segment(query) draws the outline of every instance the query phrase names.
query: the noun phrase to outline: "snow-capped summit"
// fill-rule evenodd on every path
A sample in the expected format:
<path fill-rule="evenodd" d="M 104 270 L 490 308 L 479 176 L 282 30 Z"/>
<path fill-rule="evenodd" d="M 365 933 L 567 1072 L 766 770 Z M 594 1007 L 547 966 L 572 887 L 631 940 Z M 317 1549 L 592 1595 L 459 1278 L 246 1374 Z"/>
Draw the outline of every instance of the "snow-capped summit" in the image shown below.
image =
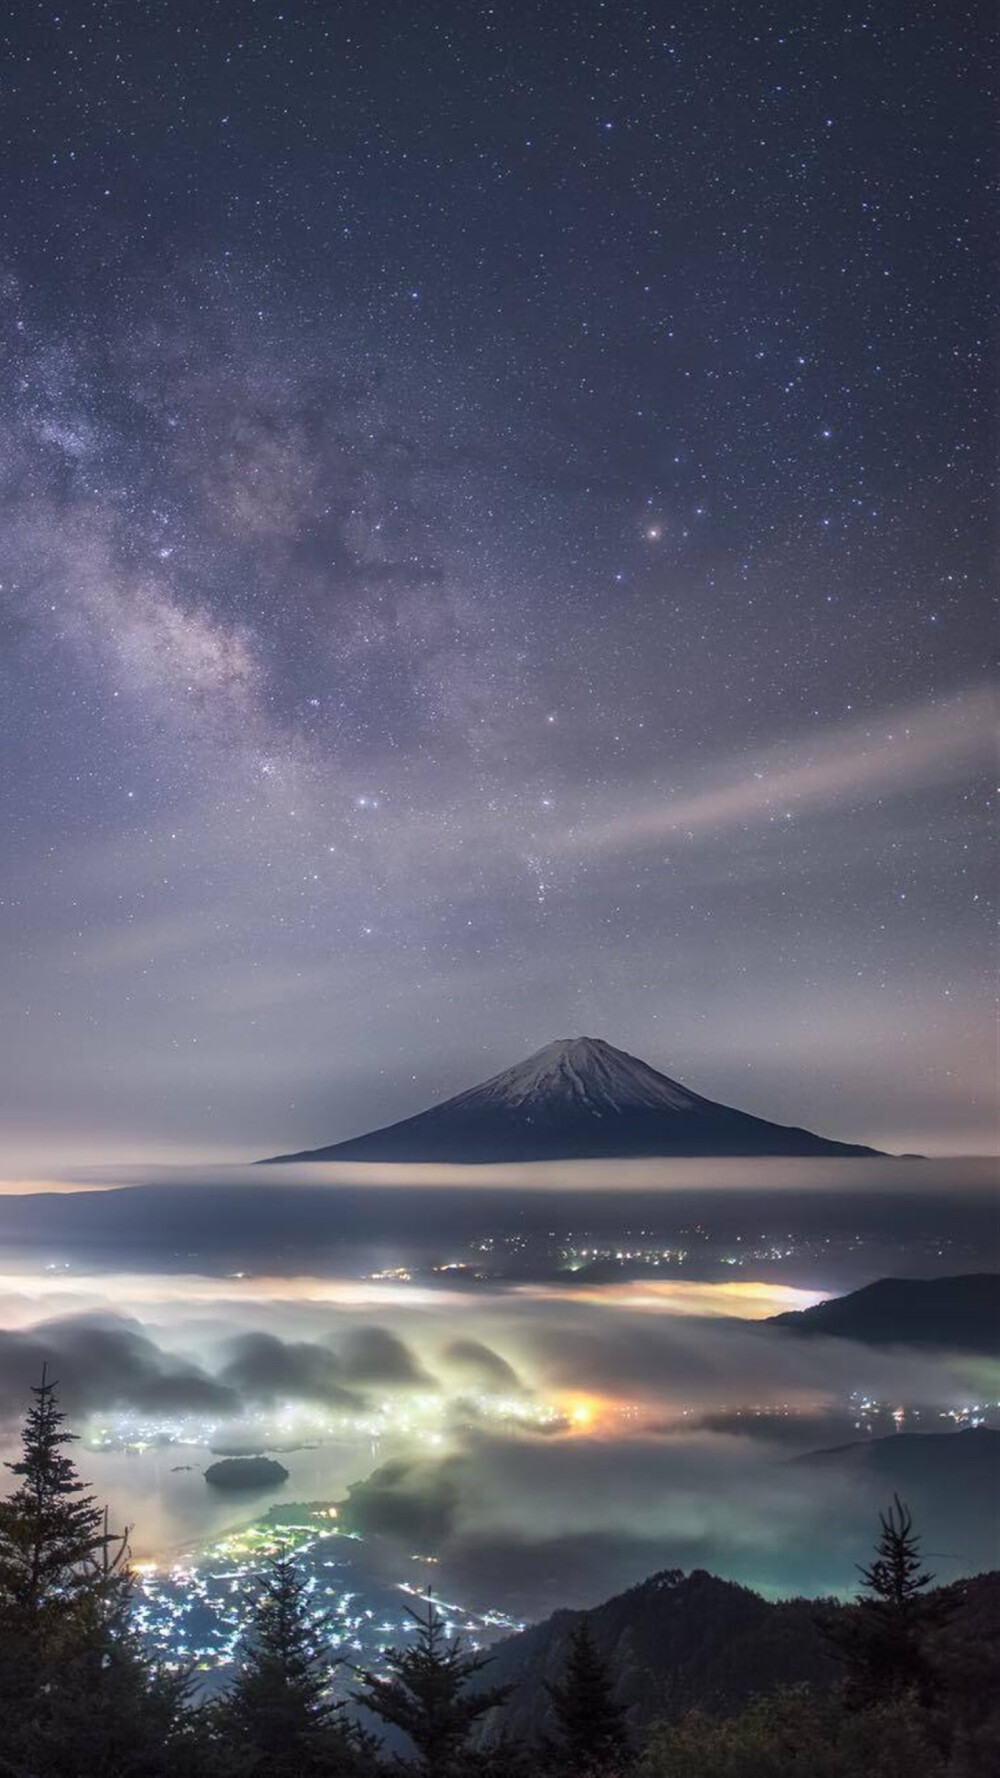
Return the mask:
<path fill-rule="evenodd" d="M 327 1147 L 274 1157 L 275 1161 L 486 1162 L 658 1156 L 788 1155 L 797 1156 L 869 1155 L 876 1151 L 818 1137 L 806 1130 L 774 1124 L 706 1099 L 601 1039 L 582 1037 L 557 1039 L 507 1070 L 427 1111 L 368 1134 Z"/>
<path fill-rule="evenodd" d="M 474 1101 L 527 1108 L 539 1103 L 549 1106 L 560 1103 L 593 1116 L 617 1115 L 633 1107 L 685 1112 L 700 1102 L 697 1097 L 645 1063 L 617 1049 L 603 1039 L 584 1037 L 555 1039 L 524 1060 L 449 1103 L 456 1106 Z"/>

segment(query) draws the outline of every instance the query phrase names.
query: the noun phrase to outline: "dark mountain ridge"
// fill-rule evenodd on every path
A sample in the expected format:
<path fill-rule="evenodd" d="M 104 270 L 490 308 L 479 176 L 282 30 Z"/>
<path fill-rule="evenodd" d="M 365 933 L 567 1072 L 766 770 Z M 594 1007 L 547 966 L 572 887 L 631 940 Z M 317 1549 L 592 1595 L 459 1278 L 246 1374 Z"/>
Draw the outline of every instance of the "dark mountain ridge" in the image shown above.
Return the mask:
<path fill-rule="evenodd" d="M 692 1708 L 725 1717 L 780 1686 L 833 1683 L 841 1672 L 818 1626 L 818 1615 L 838 1609 L 833 1602 L 798 1598 L 771 1602 L 749 1589 L 706 1572 L 664 1571 L 586 1612 L 564 1610 L 493 1647 L 483 1684 L 512 1684 L 516 1687 L 507 1706 L 490 1721 L 485 1739 L 502 1727 L 516 1737 L 536 1744 L 555 1730 L 547 1687 L 562 1679 L 572 1631 L 584 1617 L 613 1675 L 616 1701 L 625 1709 L 632 1733 L 659 1719 L 678 1719 Z M 1000 1633 L 1000 1572 L 988 1572 L 940 1589 L 955 1599 L 958 1620 L 995 1643 Z"/>
<path fill-rule="evenodd" d="M 271 1157 L 265 1164 L 319 1161 L 423 1162 L 477 1164 L 490 1162 L 667 1156 L 872 1156 L 878 1151 L 820 1137 L 807 1130 L 776 1124 L 704 1098 L 603 1040 L 583 1037 L 557 1040 L 511 1068 L 429 1110 L 361 1136 L 313 1150 Z"/>
<path fill-rule="evenodd" d="M 790 1329 L 797 1334 L 846 1338 L 874 1345 L 898 1343 L 940 1346 L 993 1355 L 1000 1351 L 1000 1274 L 984 1272 L 931 1279 L 883 1278 L 849 1294 L 827 1300 L 802 1311 L 786 1311 L 770 1319 L 772 1324 Z"/>

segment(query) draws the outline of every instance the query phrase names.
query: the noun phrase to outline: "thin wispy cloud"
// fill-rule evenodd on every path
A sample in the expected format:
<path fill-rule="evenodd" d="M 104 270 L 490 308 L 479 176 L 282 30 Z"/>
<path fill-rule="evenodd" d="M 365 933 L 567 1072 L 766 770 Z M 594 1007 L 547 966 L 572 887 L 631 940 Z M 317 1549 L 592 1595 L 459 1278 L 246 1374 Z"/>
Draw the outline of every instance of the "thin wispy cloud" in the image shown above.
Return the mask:
<path fill-rule="evenodd" d="M 617 797 L 615 807 L 606 799 L 548 842 L 550 851 L 563 853 L 625 850 L 685 837 L 696 838 L 793 819 L 799 815 L 863 804 L 970 775 L 988 764 L 996 750 L 998 704 L 995 689 L 983 684 L 945 701 L 937 699 L 816 734 L 770 750 L 748 769 L 745 760 L 721 767 L 703 787 L 661 793 L 650 787 Z"/>

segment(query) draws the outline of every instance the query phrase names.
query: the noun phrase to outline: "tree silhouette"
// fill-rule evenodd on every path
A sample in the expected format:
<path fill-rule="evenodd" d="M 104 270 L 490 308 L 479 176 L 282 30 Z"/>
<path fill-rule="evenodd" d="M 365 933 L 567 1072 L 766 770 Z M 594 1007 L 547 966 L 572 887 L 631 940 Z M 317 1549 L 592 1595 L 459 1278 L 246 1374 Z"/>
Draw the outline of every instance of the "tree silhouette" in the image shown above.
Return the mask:
<path fill-rule="evenodd" d="M 6 1465 L 20 1481 L 15 1491 L 0 1503 L 0 1692 L 5 1706 L 0 1718 L 0 1754 L 14 1768 L 57 1778 L 78 1778 L 78 1773 L 155 1774 L 172 1770 L 169 1748 L 186 1690 L 186 1675 L 159 1675 L 141 1647 L 131 1619 L 132 1583 L 127 1564 L 127 1535 L 110 1532 L 107 1515 L 81 1481 L 64 1447 L 75 1440 L 58 1405 L 56 1387 L 44 1369 L 23 1426 L 21 1458 Z"/>
<path fill-rule="evenodd" d="M 332 1662 L 323 1652 L 325 1621 L 315 1619 L 309 1608 L 309 1582 L 302 1578 L 290 1553 L 283 1548 L 271 1558 L 262 1580 L 245 1641 L 239 1671 L 215 1718 L 218 1735 L 238 1752 L 241 1770 L 272 1778 L 295 1778 L 304 1773 L 322 1773 L 334 1778 L 356 1772 L 359 1740 L 344 1721 L 343 1706 L 331 1697 Z"/>
<path fill-rule="evenodd" d="M 414 1644 L 404 1649 L 390 1649 L 385 1656 L 386 1674 L 365 1673 L 355 1699 L 383 1721 L 403 1731 L 417 1749 L 417 1770 L 428 1778 L 452 1778 L 463 1770 L 463 1758 L 468 1752 L 472 1730 L 483 1716 L 506 1701 L 512 1687 L 468 1690 L 470 1681 L 490 1664 L 489 1657 L 465 1652 L 459 1638 L 448 1640 L 444 1621 L 428 1594 L 426 1616 L 410 1611 L 418 1629 Z"/>
<path fill-rule="evenodd" d="M 67 1430 L 55 1391 L 44 1367 L 40 1384 L 31 1387 L 33 1399 L 22 1430 L 22 1458 L 4 1465 L 22 1480 L 18 1489 L 0 1504 L 0 1587 L 7 1610 L 21 1612 L 26 1627 L 38 1628 L 53 1605 L 61 1611 L 76 1597 L 92 1589 L 99 1574 L 105 1594 L 121 1586 L 127 1538 L 110 1536 L 104 1512 L 80 1480 L 74 1464 L 63 1448 L 77 1439 Z"/>
<path fill-rule="evenodd" d="M 583 1618 L 571 1634 L 567 1660 L 562 1683 L 545 1687 L 552 1703 L 559 1730 L 559 1754 L 563 1767 L 571 1773 L 597 1774 L 621 1770 L 628 1751 L 624 1712 L 614 1699 L 611 1674 L 596 1644 L 587 1619 Z"/>
<path fill-rule="evenodd" d="M 928 1639 L 947 1622 L 955 1606 L 947 1593 L 930 1591 L 935 1577 L 924 1569 L 910 1510 L 895 1495 L 889 1510 L 879 1514 L 880 1530 L 872 1563 L 859 1569 L 863 1593 L 854 1605 L 821 1625 L 845 1668 L 845 1700 L 850 1708 L 863 1709 L 912 1692 L 922 1704 L 930 1703 L 936 1688 Z"/>

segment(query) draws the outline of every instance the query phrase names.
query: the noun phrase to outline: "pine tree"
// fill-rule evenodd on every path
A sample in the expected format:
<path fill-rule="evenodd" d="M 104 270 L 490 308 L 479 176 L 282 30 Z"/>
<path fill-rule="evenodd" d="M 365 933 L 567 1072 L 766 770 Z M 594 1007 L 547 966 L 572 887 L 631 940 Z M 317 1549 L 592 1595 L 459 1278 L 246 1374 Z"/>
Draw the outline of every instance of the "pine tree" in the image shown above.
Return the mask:
<path fill-rule="evenodd" d="M 185 1679 L 158 1675 L 142 1651 L 131 1624 L 131 1578 L 127 1565 L 126 1536 L 110 1532 L 107 1515 L 81 1481 L 64 1447 L 75 1440 L 58 1405 L 56 1386 L 44 1370 L 24 1424 L 21 1459 L 6 1466 L 21 1480 L 12 1495 L 0 1502 L 0 1692 L 6 1706 L 0 1719 L 0 1751 L 13 1765 L 50 1778 L 76 1778 L 79 1773 L 125 1778 L 169 1770 L 168 1745 L 183 1701 Z"/>
<path fill-rule="evenodd" d="M 469 1682 L 491 1663 L 488 1656 L 466 1653 L 459 1638 L 448 1641 L 444 1621 L 429 1594 L 426 1616 L 410 1612 L 417 1626 L 416 1642 L 404 1650 L 390 1649 L 386 1656 L 387 1675 L 364 1673 L 362 1687 L 355 1695 L 357 1701 L 382 1720 L 405 1732 L 417 1751 L 417 1770 L 427 1778 L 459 1778 L 459 1774 L 479 1768 L 479 1758 L 469 1752 L 472 1731 L 481 1718 L 504 1702 L 512 1689 L 508 1686 L 468 1691 Z"/>
<path fill-rule="evenodd" d="M 614 1700 L 612 1678 L 596 1644 L 587 1619 L 583 1618 L 571 1634 L 564 1676 L 560 1684 L 547 1686 L 559 1730 L 558 1759 L 564 1769 L 574 1774 L 618 1773 L 629 1755 L 624 1712 Z"/>
<path fill-rule="evenodd" d="M 8 1706 L 0 1730 L 0 1747 L 16 1749 L 30 1720 L 34 1722 L 53 1698 L 53 1679 L 62 1684 L 70 1661 L 77 1657 L 85 1631 L 99 1617 L 104 1595 L 110 1597 L 113 1582 L 96 1580 L 105 1566 L 114 1569 L 101 1510 L 80 1480 L 63 1446 L 72 1441 L 57 1402 L 56 1389 L 44 1369 L 23 1426 L 21 1459 L 4 1465 L 21 1479 L 15 1491 L 0 1503 L 0 1689 Z"/>
<path fill-rule="evenodd" d="M 821 1625 L 845 1667 L 845 1700 L 852 1709 L 863 1709 L 911 1693 L 924 1705 L 932 1701 L 935 1685 L 928 1641 L 950 1616 L 953 1606 L 941 1592 L 930 1592 L 935 1576 L 924 1570 L 910 1510 L 894 1495 L 889 1512 L 879 1514 L 880 1531 L 873 1561 L 860 1569 L 863 1596 L 851 1607 Z"/>
<path fill-rule="evenodd" d="M 41 1383 L 32 1387 L 33 1400 L 22 1433 L 22 1457 L 4 1466 L 23 1479 L 18 1489 L 0 1504 L 0 1592 L 6 1609 L 23 1613 L 25 1624 L 37 1629 L 53 1607 L 60 1611 L 93 1585 L 98 1570 L 109 1586 L 118 1570 L 126 1541 L 110 1537 L 102 1510 L 80 1480 L 64 1446 L 77 1440 L 66 1428 L 65 1417 L 58 1407 L 56 1388 L 43 1368 Z M 109 1549 L 118 1542 L 118 1560 L 109 1560 Z"/>
<path fill-rule="evenodd" d="M 215 1719 L 221 1741 L 232 1743 L 238 1757 L 240 1772 L 251 1772 L 259 1778 L 297 1778 L 304 1773 L 324 1773 L 336 1778 L 358 1770 L 357 1751 L 361 1741 L 344 1721 L 343 1707 L 330 1697 L 332 1665 L 322 1654 L 324 1623 L 315 1621 L 308 1605 L 309 1583 L 301 1578 L 291 1555 L 284 1548 L 272 1557 L 264 1574 L 245 1642 L 240 1670 Z"/>

